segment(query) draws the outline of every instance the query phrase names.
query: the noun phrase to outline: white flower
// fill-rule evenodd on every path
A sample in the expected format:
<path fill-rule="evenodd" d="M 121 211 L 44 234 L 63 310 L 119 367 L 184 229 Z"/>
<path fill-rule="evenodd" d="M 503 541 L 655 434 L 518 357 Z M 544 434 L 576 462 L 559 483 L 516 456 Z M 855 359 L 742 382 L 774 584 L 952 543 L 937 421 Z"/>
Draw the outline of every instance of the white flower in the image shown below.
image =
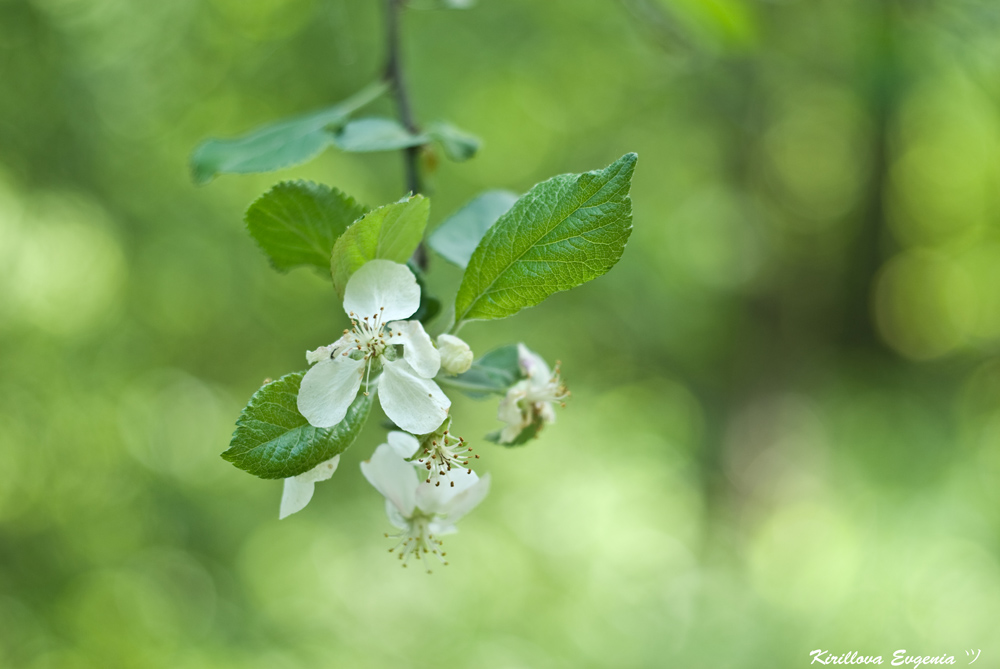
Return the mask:
<path fill-rule="evenodd" d="M 518 358 L 519 366 L 525 378 L 514 384 L 500 402 L 497 419 L 508 424 L 500 432 L 499 443 L 513 443 L 525 429 L 534 426 L 536 433 L 544 424 L 555 422 L 555 413 L 552 406 L 553 401 L 562 404 L 569 393 L 559 376 L 559 365 L 552 371 L 541 357 L 527 349 L 523 344 L 518 344 Z"/>
<path fill-rule="evenodd" d="M 419 321 L 403 321 L 419 308 L 420 289 L 412 272 L 405 266 L 385 260 L 371 260 L 355 272 L 345 287 L 344 308 L 352 320 L 352 330 L 346 330 L 340 339 L 332 344 L 307 353 L 307 361 L 315 363 L 302 380 L 297 402 L 299 411 L 314 427 L 331 427 L 341 422 L 364 381 L 368 387 L 373 370 L 382 374 L 376 378 L 380 403 L 387 416 L 400 428 L 416 434 L 430 433 L 446 419 L 450 401 L 433 380 L 440 367 L 440 355 Z"/>
<path fill-rule="evenodd" d="M 440 334 L 437 339 L 437 344 L 441 357 L 441 368 L 446 374 L 456 375 L 469 371 L 474 358 L 472 350 L 466 342 L 456 336 L 447 334 Z"/>
<path fill-rule="evenodd" d="M 340 456 L 339 454 L 331 459 L 323 462 L 312 469 L 297 476 L 284 479 L 284 485 L 279 514 L 279 519 L 283 519 L 290 515 L 303 509 L 310 501 L 314 493 L 315 483 L 327 480 L 332 477 L 339 463 Z"/>
<path fill-rule="evenodd" d="M 475 473 L 457 472 L 445 475 L 442 480 L 448 485 L 434 485 L 421 482 L 413 463 L 407 461 L 419 448 L 419 441 L 411 435 L 399 432 L 393 432 L 388 435 L 388 443 L 379 446 L 370 460 L 361 463 L 362 472 L 367 479 L 386 499 L 386 511 L 391 523 L 401 531 L 392 537 L 400 540 L 389 552 L 399 550 L 399 557 L 405 567 L 411 555 L 421 558 L 426 566 L 426 554 L 434 554 L 445 565 L 445 553 L 439 551 L 442 543 L 438 537 L 456 532 L 455 523 L 479 504 L 488 493 L 490 482 L 489 473 L 480 479 Z"/>

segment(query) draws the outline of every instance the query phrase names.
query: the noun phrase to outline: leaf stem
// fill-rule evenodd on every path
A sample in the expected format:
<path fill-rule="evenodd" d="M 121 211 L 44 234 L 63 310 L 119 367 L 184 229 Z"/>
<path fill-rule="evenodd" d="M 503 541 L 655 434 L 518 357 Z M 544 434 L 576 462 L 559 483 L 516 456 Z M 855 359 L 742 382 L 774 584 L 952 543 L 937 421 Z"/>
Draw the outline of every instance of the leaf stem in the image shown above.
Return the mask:
<path fill-rule="evenodd" d="M 393 92 L 401 122 L 409 132 L 416 134 L 420 132 L 413 115 L 406 81 L 404 76 L 402 63 L 400 29 L 400 16 L 407 0 L 386 0 L 386 26 L 387 60 L 385 78 Z M 406 180 L 406 189 L 413 194 L 422 192 L 422 185 L 419 166 L 421 146 L 412 146 L 402 150 Z M 423 271 L 427 270 L 428 259 L 425 245 L 421 242 L 412 257 L 413 262 Z"/>
<path fill-rule="evenodd" d="M 381 81 L 374 81 L 336 105 L 340 107 L 348 114 L 352 114 L 362 108 L 379 98 L 389 87 L 389 82 L 383 80 Z"/>
<path fill-rule="evenodd" d="M 506 394 L 504 390 L 492 387 L 463 382 L 455 377 L 450 377 L 443 375 L 437 375 L 434 380 L 440 385 L 463 390 L 485 394 L 497 394 L 501 395 Z"/>

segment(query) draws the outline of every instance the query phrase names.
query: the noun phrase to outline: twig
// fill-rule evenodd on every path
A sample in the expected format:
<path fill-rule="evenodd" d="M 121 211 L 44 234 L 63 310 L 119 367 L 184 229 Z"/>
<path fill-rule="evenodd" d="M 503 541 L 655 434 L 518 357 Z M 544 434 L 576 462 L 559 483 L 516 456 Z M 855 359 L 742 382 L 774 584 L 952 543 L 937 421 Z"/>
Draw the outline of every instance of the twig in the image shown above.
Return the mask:
<path fill-rule="evenodd" d="M 419 134 L 419 129 L 414 120 L 407 87 L 402 68 L 400 29 L 400 16 L 407 0 L 386 0 L 386 25 L 387 59 L 385 78 L 392 90 L 396 102 L 401 123 L 410 133 Z M 413 194 L 422 192 L 419 164 L 421 150 L 418 145 L 403 149 L 403 156 L 407 190 Z M 422 242 L 414 253 L 412 260 L 421 271 L 426 271 L 428 262 L 426 250 Z"/>

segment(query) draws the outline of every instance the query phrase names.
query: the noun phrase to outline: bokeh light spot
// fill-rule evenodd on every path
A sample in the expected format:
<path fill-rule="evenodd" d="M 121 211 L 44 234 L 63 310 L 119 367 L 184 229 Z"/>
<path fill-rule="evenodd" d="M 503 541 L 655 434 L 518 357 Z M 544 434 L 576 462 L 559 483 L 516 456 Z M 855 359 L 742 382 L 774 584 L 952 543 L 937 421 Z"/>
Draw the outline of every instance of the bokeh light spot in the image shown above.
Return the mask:
<path fill-rule="evenodd" d="M 883 267 L 877 280 L 875 291 L 875 314 L 879 331 L 888 344 L 904 356 L 919 360 L 932 359 L 948 354 L 963 344 L 976 321 L 976 305 L 975 286 L 967 274 L 956 264 L 943 255 L 925 251 L 910 251 L 896 256 Z"/>

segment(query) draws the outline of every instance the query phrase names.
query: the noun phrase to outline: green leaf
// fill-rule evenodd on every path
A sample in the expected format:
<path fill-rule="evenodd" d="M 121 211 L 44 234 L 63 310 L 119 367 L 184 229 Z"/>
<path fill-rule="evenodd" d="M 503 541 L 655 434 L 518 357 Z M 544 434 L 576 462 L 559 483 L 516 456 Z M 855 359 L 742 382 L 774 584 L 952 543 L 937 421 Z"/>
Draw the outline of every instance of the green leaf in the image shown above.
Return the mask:
<path fill-rule="evenodd" d="M 428 238 L 428 244 L 443 257 L 462 268 L 466 267 L 474 251 L 487 231 L 518 199 L 517 194 L 504 190 L 490 190 L 482 193 L 445 220 Z"/>
<path fill-rule="evenodd" d="M 516 202 L 487 232 L 471 257 L 456 298 L 456 322 L 508 317 L 527 307 L 536 305 L 553 293 L 570 289 L 606 273 L 620 259 L 631 231 L 631 204 L 629 192 L 637 156 L 630 152 L 603 170 L 577 174 L 560 175 L 536 185 Z"/>
<path fill-rule="evenodd" d="M 410 133 L 402 124 L 392 119 L 376 117 L 369 117 L 350 121 L 336 133 L 334 140 L 338 148 L 345 151 L 354 152 L 372 152 L 397 150 L 429 143 L 428 135 Z"/>
<path fill-rule="evenodd" d="M 387 85 L 380 81 L 371 84 L 341 103 L 307 114 L 265 125 L 235 139 L 209 139 L 197 147 L 191 157 L 192 178 L 198 184 L 206 184 L 220 173 L 248 173 L 267 172 L 304 163 L 319 154 L 334 141 L 333 131 L 339 129 L 352 113 L 374 100 L 387 90 Z"/>
<path fill-rule="evenodd" d="M 280 479 L 298 475 L 343 452 L 352 444 L 365 424 L 375 395 L 360 394 L 351 406 L 342 422 L 330 428 L 314 428 L 298 411 L 296 401 L 304 371 L 283 376 L 276 381 L 266 384 L 255 393 L 239 417 L 229 448 L 222 454 L 223 458 L 243 470 L 264 479 Z"/>
<path fill-rule="evenodd" d="M 273 267 L 283 272 L 300 265 L 312 265 L 328 271 L 334 243 L 353 221 L 364 215 L 367 209 L 337 189 L 307 181 L 286 181 L 278 184 L 255 201 L 247 210 L 245 219 L 249 232 L 268 257 Z"/>
<path fill-rule="evenodd" d="M 437 122 L 431 124 L 426 131 L 429 136 L 440 143 L 445 154 L 451 161 L 462 162 L 475 156 L 481 146 L 481 140 L 477 137 L 462 130 L 446 122 Z"/>
<path fill-rule="evenodd" d="M 469 370 L 454 377 L 442 375 L 437 378 L 439 384 L 459 391 L 475 399 L 485 398 L 492 394 L 503 394 L 523 376 L 518 362 L 518 349 L 516 345 L 508 345 L 491 351 L 475 361 Z"/>
<path fill-rule="evenodd" d="M 367 262 L 374 259 L 385 259 L 400 263 L 407 263 L 422 239 L 429 215 L 429 200 L 421 195 L 415 195 L 397 202 L 377 208 L 352 224 L 337 241 L 333 249 L 331 261 L 331 271 L 336 289 L 341 297 L 351 275 Z"/>

